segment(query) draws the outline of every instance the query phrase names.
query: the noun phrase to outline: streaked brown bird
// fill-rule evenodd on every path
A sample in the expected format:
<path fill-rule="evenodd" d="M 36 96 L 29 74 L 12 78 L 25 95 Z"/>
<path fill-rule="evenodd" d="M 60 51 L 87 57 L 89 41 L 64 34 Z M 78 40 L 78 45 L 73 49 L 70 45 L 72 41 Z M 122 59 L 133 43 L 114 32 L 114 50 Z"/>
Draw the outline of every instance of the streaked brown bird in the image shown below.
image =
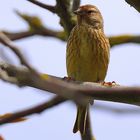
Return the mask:
<path fill-rule="evenodd" d="M 77 23 L 75 27 L 72 30 L 69 37 L 67 44 L 66 58 L 66 62 L 68 77 L 70 77 L 76 80 L 80 81 L 97 82 L 104 81 L 107 71 L 108 67 L 110 50 L 110 46 L 109 42 L 104 33 L 103 24 L 103 19 L 101 14 L 97 7 L 92 5 L 82 5 L 84 6 L 80 6 L 76 11 L 73 12 L 77 15 Z M 86 106 L 78 105 L 76 121 L 74 126 L 73 131 L 75 134 L 78 130 L 82 134 L 86 133 L 85 132 L 86 125 L 87 119 L 87 114 L 89 111 L 89 105 Z"/>

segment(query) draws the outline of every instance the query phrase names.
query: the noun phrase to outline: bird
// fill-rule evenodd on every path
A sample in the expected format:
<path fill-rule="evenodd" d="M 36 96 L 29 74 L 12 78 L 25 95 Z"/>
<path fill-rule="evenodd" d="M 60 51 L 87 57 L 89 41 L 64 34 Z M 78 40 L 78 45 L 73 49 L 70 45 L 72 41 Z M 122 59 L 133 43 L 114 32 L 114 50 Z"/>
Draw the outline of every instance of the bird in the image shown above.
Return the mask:
<path fill-rule="evenodd" d="M 71 31 L 67 41 L 66 56 L 66 63 L 67 73 L 68 77 L 69 77 L 77 81 L 86 82 L 95 82 L 99 83 L 104 81 L 107 73 L 110 56 L 110 45 L 109 41 L 104 32 L 104 23 L 103 18 L 100 11 L 99 10 L 96 6 L 88 4 L 80 6 L 79 7 L 75 12 L 74 10 L 74 14 L 76 14 L 77 20 L 76 24 Z M 87 116 L 89 112 L 89 104 L 91 103 L 87 103 L 87 105 L 82 105 L 77 104 L 77 114 L 75 123 L 73 129 L 74 134 L 78 131 L 84 136 L 88 118 Z"/>

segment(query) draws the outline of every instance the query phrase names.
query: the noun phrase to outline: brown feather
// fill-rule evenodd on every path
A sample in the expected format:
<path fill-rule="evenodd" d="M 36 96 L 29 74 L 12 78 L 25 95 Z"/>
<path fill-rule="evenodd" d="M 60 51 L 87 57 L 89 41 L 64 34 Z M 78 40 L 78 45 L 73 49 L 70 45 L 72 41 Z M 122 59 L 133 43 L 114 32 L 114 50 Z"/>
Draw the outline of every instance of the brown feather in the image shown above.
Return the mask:
<path fill-rule="evenodd" d="M 102 16 L 100 12 L 95 6 L 89 5 L 83 5 L 85 6 L 80 6 L 76 13 L 77 15 L 77 24 L 72 30 L 67 43 L 66 63 L 68 76 L 76 80 L 81 81 L 96 82 L 103 81 L 105 78 L 107 72 L 109 60 L 109 51 L 110 47 L 109 42 L 104 33 L 103 28 L 103 20 Z M 79 130 L 81 134 L 85 133 L 87 118 L 87 114 L 89 110 L 88 105 L 86 106 L 78 106 L 78 108 L 76 120 L 73 130 L 73 132 L 77 132 Z"/>

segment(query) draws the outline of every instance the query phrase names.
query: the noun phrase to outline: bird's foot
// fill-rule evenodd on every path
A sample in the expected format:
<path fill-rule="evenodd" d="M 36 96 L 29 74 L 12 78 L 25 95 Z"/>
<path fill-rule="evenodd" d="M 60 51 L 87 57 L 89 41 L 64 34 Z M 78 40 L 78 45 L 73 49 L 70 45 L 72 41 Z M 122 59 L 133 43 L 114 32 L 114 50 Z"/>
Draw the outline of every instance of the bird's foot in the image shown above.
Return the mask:
<path fill-rule="evenodd" d="M 100 83 L 102 84 L 100 85 L 111 87 L 119 85 L 118 84 L 117 85 L 115 81 L 110 82 L 106 82 L 104 81 Z"/>
<path fill-rule="evenodd" d="M 75 79 L 71 77 L 66 77 L 66 76 L 61 79 L 68 82 L 75 81 Z"/>

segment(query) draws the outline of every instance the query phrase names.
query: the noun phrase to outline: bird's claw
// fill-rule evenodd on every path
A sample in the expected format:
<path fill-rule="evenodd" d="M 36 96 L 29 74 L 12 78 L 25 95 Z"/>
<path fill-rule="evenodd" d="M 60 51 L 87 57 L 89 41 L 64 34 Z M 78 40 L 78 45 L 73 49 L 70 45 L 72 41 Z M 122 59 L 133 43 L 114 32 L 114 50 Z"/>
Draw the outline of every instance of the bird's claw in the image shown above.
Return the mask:
<path fill-rule="evenodd" d="M 73 81 L 75 81 L 75 79 L 71 77 L 66 77 L 66 76 L 61 79 L 64 80 L 68 82 Z"/>
<path fill-rule="evenodd" d="M 101 83 L 101 85 L 106 86 L 112 87 L 117 85 L 115 81 L 109 82 L 105 82 L 105 81 Z"/>

